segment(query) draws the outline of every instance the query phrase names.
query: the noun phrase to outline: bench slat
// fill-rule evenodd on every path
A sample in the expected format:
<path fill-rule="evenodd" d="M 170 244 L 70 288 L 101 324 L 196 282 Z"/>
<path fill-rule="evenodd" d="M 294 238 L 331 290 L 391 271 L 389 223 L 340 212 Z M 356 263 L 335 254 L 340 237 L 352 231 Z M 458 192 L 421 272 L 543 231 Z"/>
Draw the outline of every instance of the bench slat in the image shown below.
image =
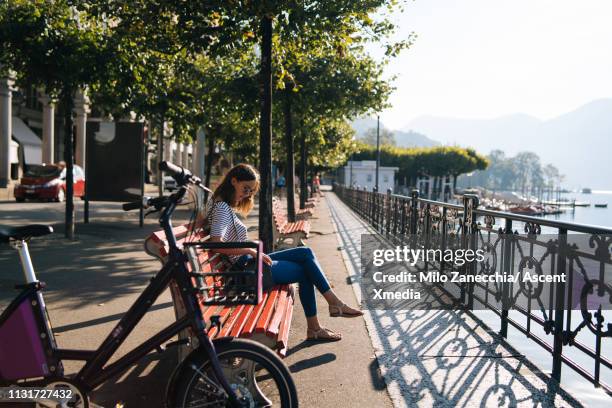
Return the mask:
<path fill-rule="evenodd" d="M 257 321 L 255 328 L 255 333 L 265 333 L 270 320 L 275 310 L 277 301 L 279 294 L 278 287 L 271 290 L 265 305 L 261 314 Z"/>
<path fill-rule="evenodd" d="M 221 327 L 223 327 L 224 323 L 228 318 L 230 314 L 230 312 L 232 312 L 234 308 L 229 307 L 225 307 L 221 310 L 220 317 Z M 214 338 L 218 331 L 216 326 L 212 326 L 208 333 L 209 337 Z"/>
<path fill-rule="evenodd" d="M 277 341 L 278 345 L 279 353 L 283 355 L 286 350 L 288 346 L 289 327 L 291 323 L 293 311 L 293 298 L 289 298 L 290 306 L 286 308 L 286 312 L 281 322 Z"/>
<path fill-rule="evenodd" d="M 228 336 L 240 316 L 241 316 L 246 305 L 239 305 L 238 307 L 234 308 L 232 313 L 223 325 L 221 330 L 218 337 L 223 337 Z"/>
<path fill-rule="evenodd" d="M 243 328 L 241 332 L 241 337 L 249 337 L 254 333 L 254 329 L 256 325 L 262 311 L 266 303 L 269 296 L 269 292 L 264 292 L 263 298 L 262 302 L 257 305 L 251 314 L 248 320 Z"/>
<path fill-rule="evenodd" d="M 232 337 L 236 337 L 239 336 L 246 322 L 249 318 L 253 312 L 256 306 L 250 305 L 246 305 L 238 319 L 235 323 L 229 335 Z"/>
<path fill-rule="evenodd" d="M 280 324 L 285 313 L 289 301 L 288 299 L 290 296 L 289 288 L 287 285 L 283 285 L 279 294 L 277 305 L 275 309 L 274 314 L 267 328 L 266 333 L 268 335 L 276 336 L 279 332 Z"/>
<path fill-rule="evenodd" d="M 206 323 L 207 322 L 209 321 L 211 316 L 218 314 L 220 314 L 218 312 L 219 306 L 207 306 L 203 312 L 203 317 Z M 200 302 L 200 306 L 202 309 L 202 306 Z"/>

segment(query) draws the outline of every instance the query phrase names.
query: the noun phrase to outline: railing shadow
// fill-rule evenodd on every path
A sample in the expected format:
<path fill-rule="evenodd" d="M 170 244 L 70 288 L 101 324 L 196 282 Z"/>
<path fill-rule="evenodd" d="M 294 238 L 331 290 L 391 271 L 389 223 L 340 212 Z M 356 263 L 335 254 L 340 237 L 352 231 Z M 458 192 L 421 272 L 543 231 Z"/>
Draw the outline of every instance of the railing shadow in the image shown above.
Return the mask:
<path fill-rule="evenodd" d="M 479 406 L 483 407 L 504 405 L 513 406 L 520 404 L 555 406 L 559 403 L 574 406 L 582 405 L 560 388 L 555 381 L 544 374 L 469 312 L 456 310 L 370 310 L 370 316 L 375 338 L 383 350 L 377 354 L 385 378 L 389 386 L 398 390 L 404 403 L 409 406 Z M 374 234 L 373 230 L 334 197 L 338 205 L 330 206 L 333 218 L 337 225 L 354 271 L 361 271 L 361 234 Z M 356 223 L 362 227 L 361 231 L 355 229 Z M 351 281 L 361 281 L 352 277 Z"/>

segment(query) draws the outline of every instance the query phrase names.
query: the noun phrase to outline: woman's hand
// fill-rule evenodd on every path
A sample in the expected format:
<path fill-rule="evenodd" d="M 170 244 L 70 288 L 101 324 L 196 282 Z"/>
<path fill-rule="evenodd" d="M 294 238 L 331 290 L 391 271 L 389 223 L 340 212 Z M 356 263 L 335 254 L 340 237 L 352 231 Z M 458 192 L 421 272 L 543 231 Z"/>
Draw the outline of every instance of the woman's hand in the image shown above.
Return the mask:
<path fill-rule="evenodd" d="M 272 260 L 269 256 L 269 255 L 262 253 L 262 261 L 266 264 L 270 266 L 272 265 Z"/>
<path fill-rule="evenodd" d="M 262 260 L 265 264 L 270 265 L 272 265 L 272 259 L 266 254 L 262 252 L 261 254 Z M 247 253 L 248 254 L 252 256 L 253 258 L 257 258 L 258 253 L 257 250 L 256 250 L 252 248 L 248 248 Z"/>

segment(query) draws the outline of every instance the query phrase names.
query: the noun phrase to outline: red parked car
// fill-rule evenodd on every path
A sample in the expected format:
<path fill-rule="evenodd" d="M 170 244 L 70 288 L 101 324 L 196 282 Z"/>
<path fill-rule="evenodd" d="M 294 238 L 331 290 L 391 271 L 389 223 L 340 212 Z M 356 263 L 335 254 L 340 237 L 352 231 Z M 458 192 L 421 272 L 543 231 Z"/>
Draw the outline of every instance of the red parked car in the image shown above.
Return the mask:
<path fill-rule="evenodd" d="M 48 165 L 28 165 L 26 171 L 20 181 L 20 184 L 15 185 L 14 195 L 17 202 L 22 202 L 28 199 L 40 199 L 53 200 L 59 202 L 64 201 L 66 190 L 66 169 L 55 164 Z M 84 198 L 85 179 L 83 169 L 74 164 L 74 196 Z"/>

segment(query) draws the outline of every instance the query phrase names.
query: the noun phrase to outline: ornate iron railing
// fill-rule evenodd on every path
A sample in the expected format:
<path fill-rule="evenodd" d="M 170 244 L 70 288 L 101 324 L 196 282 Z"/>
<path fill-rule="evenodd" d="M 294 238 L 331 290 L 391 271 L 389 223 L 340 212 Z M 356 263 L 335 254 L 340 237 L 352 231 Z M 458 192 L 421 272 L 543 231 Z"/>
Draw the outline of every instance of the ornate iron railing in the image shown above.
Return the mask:
<path fill-rule="evenodd" d="M 515 274 L 531 270 L 540 275 L 555 275 L 566 274 L 566 283 L 553 283 L 549 291 L 544 291 L 538 286 L 513 283 L 456 283 L 455 299 L 462 308 L 473 309 L 476 301 L 479 307 L 495 312 L 500 318 L 500 336 L 507 337 L 510 324 L 552 355 L 552 377 L 560 382 L 562 363 L 566 364 L 582 376 L 612 396 L 612 386 L 600 380 L 602 370 L 612 370 L 611 354 L 603 355 L 604 343 L 610 349 L 612 342 L 612 323 L 606 322 L 601 303 L 607 305 L 604 309 L 609 310 L 612 303 L 612 260 L 611 256 L 612 229 L 556 221 L 504 212 L 486 210 L 478 207 L 478 197 L 474 195 L 463 195 L 463 206 L 420 198 L 417 190 L 413 190 L 410 197 L 386 193 L 371 192 L 334 185 L 336 195 L 393 244 L 406 244 L 408 239 L 416 239 L 418 245 L 425 249 L 433 247 L 443 250 L 449 248 L 482 249 L 486 254 L 485 261 L 466 265 L 465 273 L 478 274 L 490 274 L 499 271 Z M 420 268 L 427 269 L 433 266 L 442 274 L 449 270 L 449 266 L 439 261 L 436 266 L 426 262 Z M 588 296 L 596 296 L 600 305 L 593 309 Z M 523 302 L 508 302 L 501 299 L 515 299 L 519 296 L 524 296 Z M 572 315 L 573 309 L 580 310 L 581 320 Z M 592 362 L 591 368 L 575 359 Z M 543 228 L 551 233 L 542 234 Z"/>

